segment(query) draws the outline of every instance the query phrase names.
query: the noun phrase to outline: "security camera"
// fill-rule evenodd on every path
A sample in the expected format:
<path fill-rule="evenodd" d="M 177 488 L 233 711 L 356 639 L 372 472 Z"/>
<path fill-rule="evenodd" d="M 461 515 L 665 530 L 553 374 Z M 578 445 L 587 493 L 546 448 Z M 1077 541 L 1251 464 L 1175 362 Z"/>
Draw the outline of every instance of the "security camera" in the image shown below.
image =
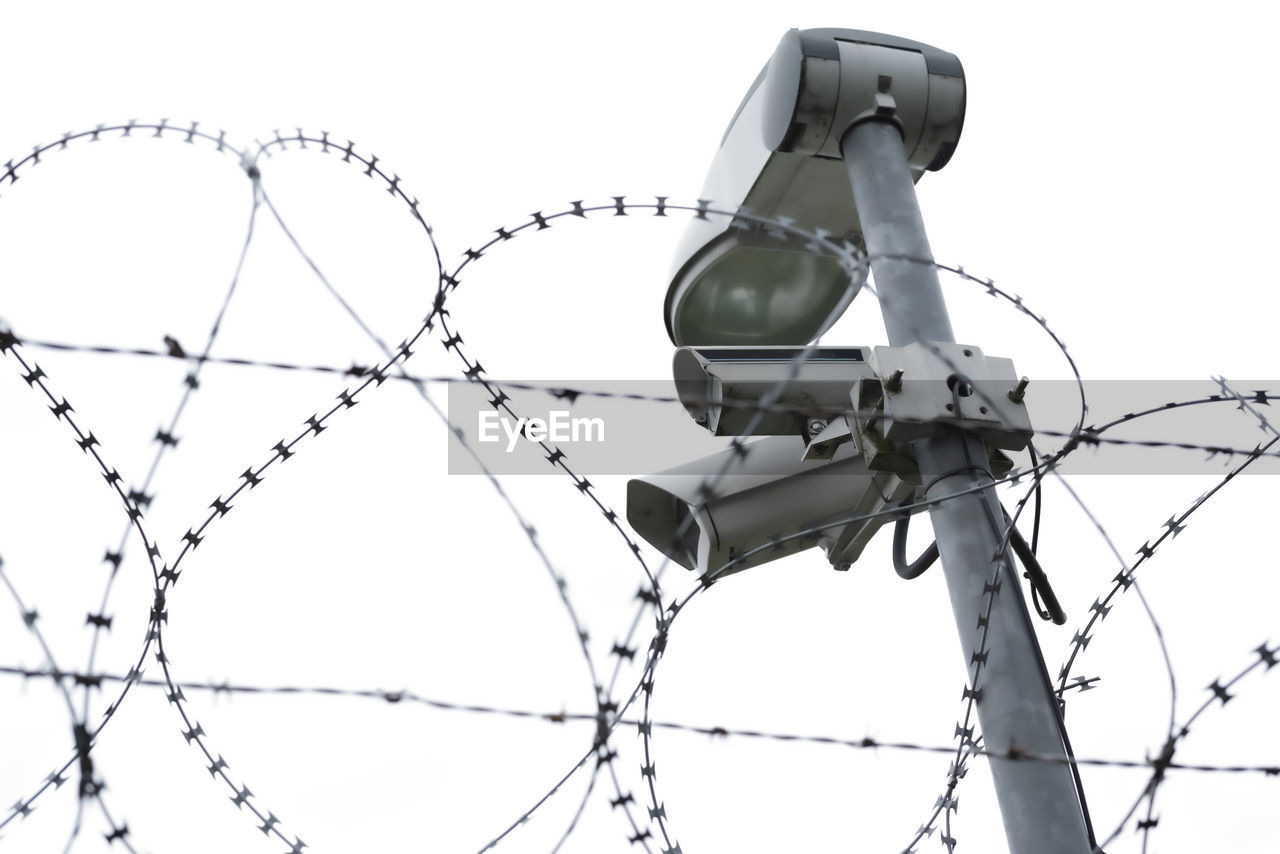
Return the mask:
<path fill-rule="evenodd" d="M 820 544 L 835 567 L 847 569 L 895 506 L 917 489 L 918 471 L 911 462 L 877 446 L 873 470 L 860 447 L 852 390 L 878 387 L 879 378 L 864 348 L 815 348 L 799 363 L 800 349 L 828 329 L 852 299 L 866 274 L 865 265 L 852 264 L 849 252 L 829 252 L 799 232 L 828 234 L 832 243 L 861 248 L 862 230 L 840 147 L 847 130 L 864 120 L 889 121 L 899 130 L 913 180 L 946 164 L 959 138 L 965 107 L 964 73 L 956 56 L 907 39 L 856 30 L 822 29 L 788 32 L 745 96 L 722 139 L 702 193 L 706 207 L 691 222 L 679 246 L 664 309 L 668 334 L 679 347 L 674 366 L 680 399 L 693 418 L 717 436 L 767 436 L 745 445 L 745 456 L 737 448 L 628 484 L 628 519 L 637 532 L 676 563 L 701 572 L 730 573 Z"/>
<path fill-rule="evenodd" d="M 875 379 L 875 373 L 867 359 L 868 347 L 816 347 L 804 352 L 804 348 L 772 347 L 684 347 L 677 350 L 672 363 L 677 392 L 688 414 L 715 436 L 801 435 L 810 438 L 851 409 L 851 389 L 861 380 Z M 774 399 L 771 406 L 761 408 L 761 401 L 770 395 Z"/>
<path fill-rule="evenodd" d="M 959 139 L 965 111 L 965 78 L 958 57 L 922 43 L 854 29 L 789 30 L 749 89 L 723 137 L 701 193 L 712 209 L 751 217 L 705 215 L 692 220 L 678 248 L 664 311 L 668 334 L 676 345 L 805 345 L 820 335 L 848 304 L 865 279 L 865 268 L 852 271 L 833 255 L 818 253 L 763 220 L 787 221 L 806 231 L 823 230 L 835 240 L 861 246 L 861 227 L 841 151 L 841 139 L 849 128 L 865 119 L 891 120 L 901 133 L 913 179 L 946 165 Z"/>
<path fill-rule="evenodd" d="M 718 578 L 816 546 L 822 546 L 834 568 L 847 570 L 882 524 L 893 514 L 884 513 L 915 493 L 917 484 L 906 482 L 892 472 L 871 471 L 849 444 L 838 449 L 829 461 L 802 460 L 805 442 L 799 436 L 775 436 L 744 444 L 745 454 L 736 447 L 654 475 L 629 481 L 627 493 L 627 521 L 644 539 L 677 564 Z"/>

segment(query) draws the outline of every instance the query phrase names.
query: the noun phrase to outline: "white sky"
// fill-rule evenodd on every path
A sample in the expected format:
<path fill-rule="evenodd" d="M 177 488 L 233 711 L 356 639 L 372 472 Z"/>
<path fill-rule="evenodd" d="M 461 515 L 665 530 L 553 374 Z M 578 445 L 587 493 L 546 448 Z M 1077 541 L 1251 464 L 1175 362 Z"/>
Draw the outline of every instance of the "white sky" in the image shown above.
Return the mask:
<path fill-rule="evenodd" d="M 30 6 L 4 12 L 2 163 L 66 132 L 134 118 L 222 128 L 237 145 L 297 128 L 357 142 L 419 199 L 450 268 L 462 251 L 534 212 L 620 194 L 695 199 L 716 144 L 741 97 L 787 27 L 840 26 L 904 35 L 958 54 L 970 89 L 964 134 L 952 164 L 919 185 L 936 258 L 993 278 L 1049 320 L 1088 379 L 1230 379 L 1246 391 L 1273 377 L 1275 206 L 1272 20 L 1253 6 L 1084 5 L 1051 14 L 1020 5 L 667 3 L 638 5 L 493 3 L 412 11 L 392 3 L 255 6 Z M 166 647 L 179 680 L 412 691 L 442 701 L 550 712 L 593 712 L 591 680 L 550 576 L 490 484 L 445 474 L 446 428 L 413 393 L 389 383 L 317 437 L 213 527 L 171 595 Z M 965 676 L 940 572 L 906 584 L 891 572 L 885 531 L 850 574 L 835 574 L 816 551 L 753 570 L 706 591 L 677 621 L 656 678 L 655 721 L 948 746 Z M 230 282 L 250 211 L 250 184 L 233 159 L 173 139 L 77 143 L 0 187 L 1 316 L 22 338 L 157 349 L 167 334 L 196 350 Z M 347 697 L 229 697 L 189 691 L 189 707 L 256 802 L 314 850 L 475 851 L 534 803 L 590 746 L 592 723 L 558 725 Z M 672 355 L 660 312 L 680 220 L 583 222 L 514 241 L 477 265 L 451 302 L 452 319 L 491 376 L 538 380 L 664 379 Z M 656 732 L 659 795 L 683 851 L 901 851 L 943 788 L 947 756 Z M 83 669 L 106 574 L 100 555 L 119 540 L 124 520 L 116 498 L 6 357 L 0 376 L 0 558 L 64 670 Z M 1247 667 L 1259 642 L 1277 642 L 1270 478 L 1251 476 L 1228 486 L 1139 575 L 1177 674 L 1176 719 L 1183 720 L 1208 696 L 1203 686 Z M 382 188 L 331 156 L 293 150 L 261 162 L 264 189 L 335 286 L 392 345 L 411 332 L 431 305 L 436 273 L 420 228 Z M 209 366 L 157 477 L 148 525 L 168 558 L 208 505 L 346 385 L 335 377 Z M 93 751 L 112 813 L 126 820 L 138 851 L 283 851 L 229 804 L 158 688 L 134 691 Z M 339 366 L 376 356 L 264 211 L 215 354 Z M 1150 622 L 1132 592 L 1119 601 L 1074 672 L 1103 682 L 1069 701 L 1067 720 L 1078 756 L 1130 760 L 1158 752 L 1170 714 L 1169 683 Z M 601 673 L 632 620 L 639 564 L 564 477 L 510 477 L 503 484 L 564 578 Z M 127 482 L 140 482 L 181 392 L 185 366 L 168 361 L 31 350 Z M 1275 778 L 1179 772 L 1160 791 L 1154 851 L 1274 851 Z M 1050 672 L 1120 566 L 1066 491 L 1047 484 L 1041 556 L 1071 619 L 1040 634 Z M 47 682 L 0 675 L 0 804 L 25 799 L 70 752 L 68 710 Z M 1071 481 L 1127 560 L 1215 478 L 1087 476 Z M 1178 760 L 1277 764 L 1277 680 L 1256 672 L 1193 730 Z M 956 334 L 1039 380 L 1069 376 L 1060 355 L 1028 321 L 955 279 L 946 283 Z M 96 667 L 120 675 L 134 663 L 153 593 L 135 540 L 105 612 L 116 615 Z M 5 829 L 0 850 L 62 851 L 75 815 L 75 782 L 41 797 L 32 816 Z M 988 774 L 978 761 L 960 787 L 959 851 L 1005 850 Z M 603 776 L 562 852 L 638 851 Z M 582 773 L 497 850 L 550 851 L 569 824 L 587 785 Z M 1085 782 L 1099 835 L 1108 836 L 1147 780 L 1141 771 L 1086 769 Z M 1125 435 L 1251 446 L 1263 433 L 1226 405 L 1199 435 L 1153 421 Z M 0 612 L 0 665 L 45 667 L 14 606 Z M 883 344 L 879 312 L 861 298 L 827 343 Z M 616 734 L 618 778 L 644 808 L 634 727 Z M 455 375 L 460 365 L 431 339 L 409 363 L 422 376 Z M 76 852 L 106 850 L 102 815 L 90 810 Z M 626 478 L 592 478 L 602 499 L 623 514 Z M 1108 852 L 1141 850 L 1131 822 Z M 1165 402 L 1135 389 L 1132 409 Z M 94 694 L 93 717 L 115 696 Z M 671 569 L 671 594 L 690 581 Z"/>

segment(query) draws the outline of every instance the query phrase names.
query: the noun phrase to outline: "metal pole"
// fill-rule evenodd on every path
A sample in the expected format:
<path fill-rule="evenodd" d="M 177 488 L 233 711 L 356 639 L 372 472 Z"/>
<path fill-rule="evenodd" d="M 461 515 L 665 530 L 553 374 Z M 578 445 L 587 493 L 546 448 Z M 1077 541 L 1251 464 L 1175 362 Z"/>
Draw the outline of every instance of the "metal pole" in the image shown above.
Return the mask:
<path fill-rule="evenodd" d="M 1066 759 L 1062 723 L 1016 575 L 1006 555 L 996 562 L 1003 522 L 993 487 L 931 505 L 930 514 L 973 691 L 978 692 L 977 710 L 982 732 L 989 750 L 1020 749 L 1030 754 Z M 866 120 L 852 127 L 841 142 L 891 347 L 921 341 L 955 343 L 901 139 L 896 124 L 882 120 Z M 990 763 L 1011 854 L 1080 854 L 1093 850 L 1072 768 L 1064 763 L 992 758 Z M 963 492 L 993 481 L 983 443 L 971 433 L 941 426 L 936 435 L 914 444 L 927 499 Z M 985 618 L 990 583 L 998 579 L 989 617 Z"/>

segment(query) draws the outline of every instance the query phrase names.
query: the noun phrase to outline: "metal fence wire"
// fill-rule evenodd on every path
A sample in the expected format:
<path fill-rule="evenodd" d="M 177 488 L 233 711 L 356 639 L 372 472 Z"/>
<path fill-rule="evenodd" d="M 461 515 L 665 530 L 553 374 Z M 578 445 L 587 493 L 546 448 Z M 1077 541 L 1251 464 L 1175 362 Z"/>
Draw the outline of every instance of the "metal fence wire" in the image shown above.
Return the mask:
<path fill-rule="evenodd" d="M 297 458 L 337 466 L 321 449 L 335 432 L 381 396 L 405 395 L 466 454 L 475 450 L 434 392 L 456 383 L 482 387 L 492 410 L 519 419 L 523 400 L 552 400 L 566 407 L 593 397 L 619 397 L 639 407 L 677 406 L 677 397 L 554 383 L 500 381 L 489 374 L 453 303 L 475 268 L 514 241 L 571 228 L 585 241 L 604 221 L 722 217 L 835 256 L 851 271 L 869 263 L 857 248 L 789 224 L 717 208 L 714 201 L 618 196 L 547 207 L 497 229 L 453 260 L 446 259 L 420 202 L 399 174 L 346 138 L 297 130 L 240 147 L 222 131 L 165 120 L 101 125 L 62 136 L 2 165 L 0 205 L 21 205 L 40 189 L 18 191 L 37 166 L 51 171 L 64 150 L 123 140 L 193 146 L 210 158 L 230 158 L 251 193 L 250 212 L 236 263 L 212 317 L 185 317 L 183 329 L 205 329 L 199 341 L 173 332 L 158 342 L 73 339 L 24 331 L 22 314 L 7 316 L 0 330 L 0 351 L 18 379 L 5 389 L 4 417 L 45 408 L 44 428 L 63 457 L 35 468 L 73 467 L 94 472 L 75 488 L 110 495 L 118 536 L 98 544 L 105 573 L 95 568 L 96 583 L 42 558 L 50 537 L 94 537 L 51 510 L 47 530 L 0 525 L 0 574 L 12 605 L 0 669 L 11 704 L 37 703 L 36 687 L 52 688 L 64 741 L 41 776 L 26 776 L 25 763 L 8 766 L 3 781 L 15 799 L 0 823 L 0 848 L 34 822 L 64 850 L 90 845 L 90 834 L 129 852 L 151 850 L 153 828 L 128 819 L 138 796 L 116 781 L 129 746 L 107 753 L 113 730 L 134 707 L 167 708 L 148 738 L 208 774 L 205 821 L 245 826 L 244 850 L 327 850 L 267 796 L 254 794 L 266 757 L 242 759 L 202 719 L 213 705 L 249 697 L 274 696 L 300 720 L 327 703 L 415 707 L 470 717 L 485 727 L 498 718 L 524 721 L 531 744 L 551 730 L 572 735 L 577 750 L 540 774 L 545 783 L 512 814 L 476 807 L 475 850 L 526 850 L 520 839 L 549 803 L 565 800 L 552 850 L 569 849 L 585 817 L 604 811 L 616 829 L 616 849 L 681 854 L 680 824 L 698 805 L 667 799 L 661 733 L 683 732 L 734 745 L 765 741 L 791 748 L 869 752 L 889 764 L 911 755 L 938 756 L 935 786 L 919 796 L 919 826 L 901 827 L 898 851 L 954 850 L 965 837 L 957 806 L 969 770 L 991 757 L 1037 762 L 1062 760 L 983 741 L 976 719 L 989 645 L 971 650 L 966 683 L 953 686 L 959 710 L 930 710 L 938 725 L 916 739 L 820 734 L 661 718 L 654 713 L 661 664 L 680 650 L 673 632 L 694 604 L 715 596 L 727 568 L 688 581 L 638 539 L 608 493 L 577 468 L 572 452 L 548 439 L 527 441 L 546 462 L 538 489 L 567 495 L 627 556 L 602 559 L 611 575 L 630 577 L 628 599 L 598 610 L 593 577 L 537 530 L 527 490 L 474 457 L 489 495 L 472 513 L 478 524 L 513 520 L 523 534 L 522 554 L 490 554 L 478 543 L 470 573 L 507 561 L 539 574 L 560 605 L 559 625 L 543 622 L 546 633 L 570 633 L 593 706 L 531 708 L 515 686 L 497 703 L 443 693 L 429 681 L 391 690 L 366 683 L 195 678 L 166 642 L 182 619 L 189 575 L 219 576 L 219 542 L 253 535 L 234 524 Z M 1191 400 L 1136 401 L 1132 411 L 1091 413 L 1082 392 L 1078 417 L 1070 429 L 1038 429 L 1044 452 L 1002 476 L 1014 519 L 1024 518 L 1043 482 L 1075 495 L 1059 471 L 1069 458 L 1112 447 L 1167 450 L 1228 461 L 1210 489 L 1177 509 L 1138 547 L 1114 541 L 1100 517 L 1088 516 L 1113 559 L 1106 584 L 1072 614 L 1077 626 L 1053 677 L 1065 708 L 1082 692 L 1107 690 L 1107 658 L 1087 655 L 1114 613 L 1131 612 L 1156 631 L 1158 663 L 1145 662 L 1178 695 L 1175 661 L 1196 639 L 1167 634 L 1142 586 L 1153 562 L 1178 547 L 1175 539 L 1259 460 L 1280 456 L 1268 389 L 1239 388 L 1223 377 L 1216 391 Z M 325 158 L 364 176 L 408 218 L 428 248 L 423 275 L 435 295 L 403 340 L 383 340 L 351 300 L 353 286 L 328 275 L 267 192 L 273 166 L 284 158 Z M 1143 776 L 1125 805 L 1107 807 L 1110 824 L 1095 827 L 1099 847 L 1160 845 L 1160 794 L 1178 774 L 1247 778 L 1262 798 L 1273 798 L 1280 756 L 1260 748 L 1257 762 L 1203 760 L 1183 749 L 1233 697 L 1248 694 L 1277 663 L 1280 648 L 1259 625 L 1256 644 L 1227 661 L 1190 711 L 1171 702 L 1166 725 L 1126 755 L 1073 757 L 1080 769 L 1128 769 Z M 225 351 L 221 346 L 255 259 L 255 239 L 270 222 L 320 287 L 313 299 L 335 305 L 367 341 L 368 361 L 291 360 Z M 180 532 L 152 525 L 153 507 L 164 501 L 168 472 L 197 435 L 217 436 L 230 420 L 250 416 L 199 401 L 214 371 L 224 385 L 250 375 L 327 384 L 331 398 L 318 409 L 296 413 L 293 430 L 229 470 Z M 179 394 L 154 434 L 131 437 L 150 448 L 126 470 L 103 428 L 77 410 L 76 386 L 59 375 L 67 359 L 100 367 L 128 400 L 170 401 L 173 390 L 132 380 L 118 365 L 181 366 Z M 1249 419 L 1265 437 L 1255 446 L 1180 435 L 1153 438 L 1140 428 L 1194 408 L 1225 420 Z M 958 286 L 987 294 L 1029 321 L 1074 366 L 1063 340 L 1018 295 L 961 268 L 938 264 Z M 307 674 L 324 673 L 324 654 L 299 643 L 283 665 Z M 333 631 L 359 635 L 385 615 L 354 608 Z M 448 502 L 452 485 L 437 472 L 409 476 Z M 147 613 L 143 636 L 123 639 L 117 615 Z M 61 574 L 60 594 L 30 594 L 31 578 Z M 427 520 L 421 535 L 425 551 L 452 535 Z M 863 850 L 856 821 L 830 849 Z M 449 769 L 419 762 L 407 785 L 432 774 L 447 782 Z M 438 851 L 428 822 L 404 844 Z M 78 628 L 64 613 L 86 595 L 94 602 Z M 29 735 L 15 716 L 3 736 L 15 746 Z M 775 393 L 755 403 L 759 415 L 785 408 Z M 26 433 L 5 435 L 10 454 L 26 453 Z M 995 574 L 985 588 L 987 613 L 1003 588 Z M 378 533 L 356 528 L 322 534 L 356 540 Z M 703 492 L 715 496 L 726 471 L 707 475 Z M 459 717 L 442 717 L 424 724 L 447 733 Z M 484 610 L 484 602 L 445 602 L 450 608 Z M 730 446 L 747 458 L 753 444 L 736 439 Z M 850 720 L 848 726 L 886 727 L 893 722 Z M 1274 730 L 1248 737 L 1274 746 Z M 1265 821 L 1251 838 L 1275 838 Z M 320 536 L 322 532 L 281 531 L 281 536 Z M 216 556 L 193 567 L 198 549 Z M 27 648 L 39 650 L 36 663 L 21 659 Z M 338 785 L 362 785 L 336 772 Z M 366 501 L 350 492 L 335 501 Z M 781 547 L 781 535 L 760 549 Z"/>

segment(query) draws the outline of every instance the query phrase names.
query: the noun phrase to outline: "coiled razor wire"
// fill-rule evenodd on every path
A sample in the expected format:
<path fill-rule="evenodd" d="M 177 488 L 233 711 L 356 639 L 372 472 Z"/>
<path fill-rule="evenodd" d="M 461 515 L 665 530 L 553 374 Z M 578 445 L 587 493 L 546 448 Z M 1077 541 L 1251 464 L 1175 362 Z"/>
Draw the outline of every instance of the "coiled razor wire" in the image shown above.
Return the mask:
<path fill-rule="evenodd" d="M 468 349 L 446 306 L 469 268 L 509 241 L 565 223 L 634 216 L 724 218 L 735 228 L 758 230 L 838 259 L 857 288 L 872 261 L 856 247 L 746 210 L 722 211 L 709 201 L 678 205 L 663 197 L 637 202 L 620 195 L 598 205 L 577 200 L 564 208 L 537 212 L 468 250 L 453 269 L 447 271 L 431 228 L 398 173 L 388 171 L 375 156 L 321 134 L 280 134 L 243 150 L 194 123 L 178 125 L 164 119 L 154 123 L 132 120 L 63 136 L 3 165 L 0 190 L 73 143 L 140 136 L 206 146 L 236 159 L 251 183 L 252 203 L 242 249 L 224 298 L 199 354 L 191 357 L 173 340 L 166 350 L 22 338 L 20 329 L 0 328 L 0 349 L 97 470 L 120 503 L 127 521 L 119 542 L 105 553 L 111 570 L 97 610 L 87 618 L 93 637 L 84 669 L 64 669 L 41 628 L 37 605 L 27 602 L 0 565 L 0 574 L 26 628 L 39 643 L 47 663 L 33 669 L 0 662 L 0 674 L 54 682 L 66 702 L 74 739 L 70 756 L 20 798 L 0 822 L 0 828 L 31 815 L 40 798 L 78 774 L 78 809 L 94 803 L 107 823 L 106 840 L 134 852 L 134 832 L 107 802 L 103 772 L 94 763 L 94 744 L 135 688 L 160 691 L 179 718 L 182 741 L 197 750 L 211 777 L 262 834 L 296 854 L 309 846 L 238 777 L 197 718 L 185 692 L 367 698 L 390 703 L 412 702 L 463 713 L 535 719 L 558 725 L 572 720 L 596 723 L 591 743 L 547 791 L 499 831 L 480 850 L 494 849 L 521 827 L 574 776 L 590 766 L 585 793 L 555 849 L 572 835 L 603 770 L 613 791 L 609 804 L 622 813 L 628 846 L 671 854 L 682 852 L 658 787 L 653 729 L 697 732 L 722 738 L 757 738 L 867 749 L 950 753 L 944 790 L 906 847 L 909 852 L 935 833 L 948 852 L 955 848 L 956 789 L 973 757 L 1059 762 L 1019 750 L 993 751 L 983 746 L 974 717 L 984 661 L 991 652 L 985 638 L 973 657 L 953 747 L 917 742 L 811 736 L 656 720 L 650 715 L 657 665 L 669 648 L 670 630 L 679 616 L 735 564 L 705 574 L 688 594 L 667 600 L 661 584 L 668 561 L 652 569 L 627 527 L 557 445 L 538 441 L 547 462 L 593 509 L 638 562 L 641 576 L 636 613 L 609 653 L 614 662 L 607 681 L 597 672 L 582 611 L 570 595 L 569 579 L 544 550 L 532 525 L 455 425 L 450 431 L 479 466 L 547 572 L 574 631 L 595 693 L 596 709 L 580 712 L 542 712 L 436 699 L 409 690 L 190 682 L 177 679 L 164 642 L 170 594 L 183 572 L 183 564 L 247 492 L 257 487 L 343 414 L 388 381 L 410 384 L 440 419 L 448 421 L 429 393 L 430 385 L 462 381 L 483 386 L 493 409 L 518 418 L 507 390 L 533 389 L 567 400 L 609 392 L 495 382 Z M 291 150 L 317 151 L 363 172 L 410 213 L 429 243 L 437 268 L 427 280 L 438 283 L 428 312 L 411 335 L 391 347 L 373 332 L 289 229 L 263 188 L 263 159 Z M 240 475 L 182 535 L 170 559 L 146 526 L 154 475 L 177 447 L 176 432 L 207 363 L 335 375 L 347 382 L 333 402 L 302 419 L 303 428 L 281 440 Z M 308 365 L 211 355 L 225 313 L 234 296 L 264 205 L 329 294 L 384 355 L 377 365 Z M 172 417 L 156 436 L 158 446 L 140 487 L 125 487 L 126 480 L 51 377 L 25 352 L 41 348 L 105 355 L 121 354 L 185 360 L 192 365 Z M 1084 427 L 1088 409 L 1081 384 L 1079 420 L 1070 431 L 1040 433 L 1065 440 L 1059 449 L 995 482 L 1015 485 L 1030 480 L 1006 524 L 984 597 L 988 616 L 999 591 L 1011 530 L 1039 483 L 1080 447 L 1109 443 L 1174 448 L 1245 457 L 1223 481 L 1170 521 L 1156 541 L 1143 544 L 1138 562 L 1122 568 L 1108 591 L 1096 598 L 1085 626 L 1076 633 L 1058 679 L 1057 694 L 1094 688 L 1097 677 L 1070 677 L 1070 671 L 1121 594 L 1136 587 L 1135 570 L 1184 527 L 1187 518 L 1248 466 L 1271 452 L 1277 438 L 1252 450 L 1180 441 L 1121 439 L 1102 435 L 1119 424 L 1179 408 L 1231 401 L 1276 433 L 1255 407 L 1274 399 L 1265 389 L 1239 395 L 1222 379 L 1221 394 L 1128 413 L 1099 427 Z M 1174 762 L 1175 747 L 1214 703 L 1225 705 L 1246 675 L 1273 667 L 1280 649 L 1261 643 L 1252 663 L 1208 687 L 1212 696 L 1179 726 L 1173 716 L 1155 759 L 1073 758 L 1075 766 L 1148 768 L 1151 774 L 1133 806 L 1102 845 L 1112 842 L 1145 803 L 1145 814 L 1135 824 L 1144 849 L 1153 827 L 1156 792 L 1172 770 L 1278 776 L 1276 766 Z M 133 666 L 127 673 L 104 673 L 95 666 L 99 638 L 112 627 L 108 603 L 126 550 L 132 546 L 144 551 L 154 579 L 148 625 Z M 643 809 L 619 770 L 613 740 L 619 726 L 635 727 L 642 740 Z M 410 373 L 405 365 L 431 333 L 462 363 L 461 375 L 426 377 Z M 1031 319 L 1065 357 L 1080 385 L 1074 362 L 1058 335 L 1018 297 L 958 267 L 934 265 L 978 286 Z M 756 404 L 755 420 L 782 408 L 780 394 L 812 350 L 813 344 L 796 355 L 787 378 Z M 114 685 L 114 700 L 91 722 L 91 693 Z M 634 686 L 619 685 L 625 667 L 644 649 L 642 671 Z M 735 558 L 736 563 L 819 529 L 783 536 Z M 1172 664 L 1158 622 L 1148 608 L 1148 617 L 1162 645 L 1172 685 Z M 704 493 L 711 495 L 731 467 L 706 478 Z M 672 397 L 618 394 L 637 401 L 669 403 Z M 161 679 L 143 676 L 150 656 L 160 665 Z M 83 819 L 78 812 L 66 847 L 73 847 Z M 640 631 L 646 612 L 655 622 L 646 642 Z M 750 454 L 750 445 L 734 440 L 738 460 Z M 930 506 L 949 497 L 917 502 L 907 510 Z M 849 516 L 828 525 L 843 525 L 868 516 Z M 838 316 L 852 297 L 851 291 L 832 314 Z"/>

